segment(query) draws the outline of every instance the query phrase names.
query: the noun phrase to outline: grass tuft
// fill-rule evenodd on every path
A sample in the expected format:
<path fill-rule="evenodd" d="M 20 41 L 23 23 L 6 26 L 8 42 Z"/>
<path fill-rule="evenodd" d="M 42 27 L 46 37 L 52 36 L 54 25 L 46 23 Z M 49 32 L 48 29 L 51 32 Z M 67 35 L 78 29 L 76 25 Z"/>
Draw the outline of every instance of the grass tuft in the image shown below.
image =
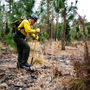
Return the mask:
<path fill-rule="evenodd" d="M 42 66 L 40 65 L 50 66 L 50 64 L 45 60 L 41 58 L 35 57 L 34 59 L 33 57 L 33 61 L 32 65 L 35 66 Z M 31 60 L 27 61 L 30 63 L 31 63 Z"/>

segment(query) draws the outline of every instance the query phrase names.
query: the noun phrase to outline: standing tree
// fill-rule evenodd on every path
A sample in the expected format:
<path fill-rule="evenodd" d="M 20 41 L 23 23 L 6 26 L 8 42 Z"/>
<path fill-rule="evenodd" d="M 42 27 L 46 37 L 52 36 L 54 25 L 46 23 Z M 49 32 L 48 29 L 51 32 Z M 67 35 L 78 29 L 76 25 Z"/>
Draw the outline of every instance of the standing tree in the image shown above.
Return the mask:
<path fill-rule="evenodd" d="M 53 3 L 55 10 L 57 13 L 61 13 L 60 14 L 63 19 L 63 24 L 64 22 L 63 27 L 62 40 L 62 50 L 65 50 L 65 36 L 66 24 L 75 18 L 74 17 L 74 16 L 72 12 L 73 12 L 73 9 L 77 9 L 77 7 L 73 5 L 73 2 L 71 2 L 71 6 L 68 6 L 67 4 L 67 0 L 55 0 Z M 77 0 L 76 1 L 75 5 L 77 2 Z"/>
<path fill-rule="evenodd" d="M 1 31 L 1 0 L 0 1 L 0 33 Z M 0 34 L 0 39 L 1 37 L 1 32 Z"/>
<path fill-rule="evenodd" d="M 63 27 L 62 23 L 58 23 L 57 28 L 57 39 L 60 40 L 62 36 Z"/>
<path fill-rule="evenodd" d="M 5 9 L 5 5 L 2 5 L 0 9 L 0 34 L 1 38 L 0 36 L 1 40 L 3 40 L 4 34 L 4 32 L 5 20 L 4 21 L 6 12 Z"/>
<path fill-rule="evenodd" d="M 4 0 L 8 3 L 9 9 L 9 13 L 11 13 L 12 9 L 12 4 L 14 0 Z"/>
<path fill-rule="evenodd" d="M 52 46 L 53 36 L 53 11 L 54 11 L 52 6 L 52 11 L 51 14 L 52 14 L 51 18 L 52 16 L 51 21 L 51 44 Z"/>
<path fill-rule="evenodd" d="M 78 15 L 78 25 L 79 23 L 80 27 L 83 27 L 83 31 L 84 37 L 85 45 L 84 49 L 85 47 L 85 54 L 84 52 L 85 56 L 85 59 L 88 60 L 89 60 L 88 47 L 87 42 L 87 38 L 85 30 L 85 26 L 84 19 L 78 14 L 76 10 L 73 10 L 74 14 L 74 15 Z"/>
<path fill-rule="evenodd" d="M 27 18 L 28 20 L 29 16 L 29 15 L 33 14 L 33 10 L 35 2 L 35 0 L 20 0 L 16 2 L 13 2 L 12 7 L 12 13 L 10 15 L 10 19 L 11 21 L 15 21 L 17 19 L 21 17 Z"/>
<path fill-rule="evenodd" d="M 44 9 L 44 13 L 42 14 L 40 22 L 41 22 L 42 26 L 42 28 L 41 26 L 42 30 L 46 31 L 48 33 L 49 37 L 50 39 L 51 37 L 51 27 L 53 30 L 52 25 L 52 21 L 54 17 L 54 15 L 53 13 L 53 18 L 52 15 L 52 11 L 54 13 L 53 10 L 54 12 L 52 5 L 53 0 L 41 0 L 41 5 Z"/>
<path fill-rule="evenodd" d="M 56 34 L 55 39 L 56 41 L 58 37 L 57 34 L 58 27 L 57 26 L 58 25 L 59 13 L 57 13 L 56 17 L 56 31 L 55 36 Z"/>
<path fill-rule="evenodd" d="M 71 30 L 69 23 L 67 23 L 66 26 L 65 39 L 67 45 L 67 42 L 71 42 L 71 32 L 70 34 Z"/>
<path fill-rule="evenodd" d="M 35 0 L 20 0 L 22 2 L 23 1 L 23 7 L 25 11 L 26 17 L 28 19 L 29 19 L 29 15 L 33 14 L 33 10 L 35 2 Z"/>

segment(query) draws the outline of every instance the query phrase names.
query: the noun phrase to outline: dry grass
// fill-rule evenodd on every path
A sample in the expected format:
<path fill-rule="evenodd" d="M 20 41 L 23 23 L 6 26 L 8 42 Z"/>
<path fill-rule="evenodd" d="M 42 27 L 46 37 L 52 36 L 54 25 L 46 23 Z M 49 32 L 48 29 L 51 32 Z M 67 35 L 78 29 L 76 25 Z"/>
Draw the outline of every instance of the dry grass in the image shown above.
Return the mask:
<path fill-rule="evenodd" d="M 72 78 L 67 79 L 69 80 L 64 80 L 62 84 L 69 90 L 90 90 L 90 53 L 88 52 L 87 58 L 85 54 L 84 55 L 84 59 L 82 60 L 80 60 L 76 57 L 72 55 L 71 59 L 73 57 L 74 58 L 73 61 L 74 71 L 75 69 L 74 77 Z M 86 50 L 83 52 L 86 53 Z"/>
<path fill-rule="evenodd" d="M 67 82 L 68 84 L 69 85 L 65 84 L 65 80 L 64 83 L 67 87 L 69 90 L 90 90 L 90 54 L 89 52 L 87 56 L 88 56 L 87 58 L 85 54 L 84 58 L 85 59 L 81 61 L 79 60 L 74 60 L 73 62 L 75 73 L 75 74 L 74 78 L 68 80 L 70 81 Z M 84 51 L 84 53 L 85 53 L 85 52 Z"/>
<path fill-rule="evenodd" d="M 54 77 L 58 77 L 62 76 L 62 72 L 63 71 L 59 70 L 58 66 L 59 65 L 53 67 L 53 75 Z"/>
<path fill-rule="evenodd" d="M 41 58 L 35 57 L 34 59 L 33 57 L 33 61 L 32 65 L 36 67 L 39 66 L 45 65 L 46 66 L 50 66 L 49 62 L 48 62 L 45 60 Z M 27 62 L 30 63 L 31 63 L 31 59 Z"/>
<path fill-rule="evenodd" d="M 77 60 L 73 62 L 74 64 L 74 69 L 76 72 L 76 77 L 82 79 L 85 83 L 85 81 L 90 80 L 90 76 L 89 78 L 90 74 L 90 55 L 89 53 L 88 58 L 83 58 L 86 60 L 81 61 Z"/>
<path fill-rule="evenodd" d="M 86 88 L 86 84 L 81 80 L 72 78 L 68 78 L 64 80 L 63 80 L 62 84 L 69 90 L 88 90 Z"/>

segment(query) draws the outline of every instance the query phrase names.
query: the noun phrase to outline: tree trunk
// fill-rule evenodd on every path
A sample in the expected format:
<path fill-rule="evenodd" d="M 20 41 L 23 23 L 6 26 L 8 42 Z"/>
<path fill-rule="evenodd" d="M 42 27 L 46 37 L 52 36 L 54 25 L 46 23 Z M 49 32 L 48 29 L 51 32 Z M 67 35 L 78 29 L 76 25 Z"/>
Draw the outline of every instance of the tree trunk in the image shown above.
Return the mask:
<path fill-rule="evenodd" d="M 49 37 L 51 37 L 51 33 L 50 35 L 51 32 L 50 29 L 51 24 L 50 26 L 49 18 L 50 14 L 49 16 L 49 0 L 47 0 L 47 22 L 48 26 L 47 24 L 48 29 L 47 27 L 47 32 L 49 35 Z"/>
<path fill-rule="evenodd" d="M 85 60 L 86 60 L 90 59 L 88 57 L 88 49 L 87 42 L 87 38 L 85 32 L 85 24 L 83 22 L 83 30 L 84 34 L 85 46 L 85 50 L 84 48 L 85 52 L 84 54 L 85 56 Z"/>
<path fill-rule="evenodd" d="M 56 21 L 56 33 L 55 42 L 57 39 L 57 28 L 58 22 L 59 14 L 57 14 Z"/>
<path fill-rule="evenodd" d="M 0 0 L 0 32 L 1 32 L 1 0 Z M 0 35 L 1 36 L 1 35 Z M 0 38 L 1 38 L 1 37 Z"/>
<path fill-rule="evenodd" d="M 52 9 L 52 16 L 51 27 L 51 44 L 52 46 L 53 36 L 53 6 Z"/>
<path fill-rule="evenodd" d="M 65 50 L 65 36 L 66 24 L 65 19 L 66 21 L 65 11 L 63 15 L 64 15 L 64 23 L 63 28 L 64 26 L 63 30 L 62 37 L 62 50 Z"/>

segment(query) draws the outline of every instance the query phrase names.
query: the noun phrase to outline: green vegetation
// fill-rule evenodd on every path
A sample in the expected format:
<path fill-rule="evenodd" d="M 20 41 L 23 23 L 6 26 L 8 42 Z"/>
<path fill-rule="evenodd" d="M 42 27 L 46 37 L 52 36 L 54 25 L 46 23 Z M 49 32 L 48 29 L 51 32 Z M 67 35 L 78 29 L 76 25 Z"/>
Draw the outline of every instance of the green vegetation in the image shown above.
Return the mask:
<path fill-rule="evenodd" d="M 58 23 L 57 30 L 57 36 L 58 40 L 61 40 L 63 29 L 62 23 Z"/>
<path fill-rule="evenodd" d="M 45 39 L 48 39 L 49 37 L 50 36 L 46 33 L 42 31 L 41 31 L 39 35 L 39 41 L 42 43 L 44 43 Z"/>
<path fill-rule="evenodd" d="M 3 40 L 7 41 L 6 42 L 6 45 L 8 45 L 12 47 L 17 51 L 16 45 L 13 39 L 13 34 L 11 32 L 9 26 L 8 28 L 8 23 L 6 21 L 6 27 L 5 28 Z"/>
<path fill-rule="evenodd" d="M 84 32 L 80 31 L 79 25 L 76 26 L 76 31 L 74 37 L 75 40 L 83 40 L 83 33 Z"/>
<path fill-rule="evenodd" d="M 65 41 L 71 42 L 71 29 L 69 23 L 67 23 L 66 26 L 65 39 Z"/>
<path fill-rule="evenodd" d="M 87 26 L 88 34 L 89 36 L 90 34 L 90 26 Z"/>

